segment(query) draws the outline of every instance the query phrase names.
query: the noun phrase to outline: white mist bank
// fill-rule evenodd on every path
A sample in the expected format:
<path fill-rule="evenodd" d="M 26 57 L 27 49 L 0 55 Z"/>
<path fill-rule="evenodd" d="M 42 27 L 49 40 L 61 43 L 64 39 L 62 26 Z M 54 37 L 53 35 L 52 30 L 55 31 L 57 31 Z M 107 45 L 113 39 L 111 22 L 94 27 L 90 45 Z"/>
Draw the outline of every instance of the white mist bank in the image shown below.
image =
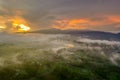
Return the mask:
<path fill-rule="evenodd" d="M 32 58 L 41 57 L 42 58 L 46 57 L 47 56 L 46 53 L 43 52 L 45 51 L 52 52 L 53 55 L 59 54 L 61 54 L 57 52 L 61 52 L 61 53 L 63 57 L 67 57 L 69 55 L 74 54 L 75 56 L 74 51 L 77 50 L 89 50 L 94 52 L 92 53 L 96 53 L 93 51 L 97 51 L 96 54 L 96 55 L 101 54 L 99 55 L 106 56 L 113 64 L 117 64 L 116 60 L 120 59 L 120 56 L 116 58 L 116 56 L 112 56 L 107 54 L 106 51 L 102 51 L 104 50 L 104 47 L 99 44 L 102 44 L 107 45 L 105 48 L 111 48 L 110 50 L 116 46 L 120 46 L 120 42 L 115 41 L 101 40 L 94 40 L 86 38 L 82 38 L 78 36 L 73 36 L 61 34 L 34 34 L 30 33 L 24 34 L 7 34 L 0 33 L 0 50 L 1 48 L 2 52 L 0 52 L 0 65 L 2 65 L 5 61 L 9 59 L 13 62 L 20 63 L 18 62 L 16 57 L 20 55 L 22 55 L 26 57 L 34 57 Z M 110 51 L 110 55 L 111 54 L 119 54 L 116 52 Z M 94 46 L 91 45 L 94 43 L 99 43 Z M 73 41 L 81 42 L 83 43 L 77 43 Z M 90 45 L 86 45 L 86 43 L 89 44 L 90 44 Z M 44 54 L 44 57 L 43 56 Z"/>
<path fill-rule="evenodd" d="M 1 33 L 0 34 L 0 42 L 3 43 L 10 43 L 25 42 L 48 42 L 56 40 L 58 40 L 59 37 L 60 39 L 59 40 L 57 43 L 57 45 L 59 41 L 60 42 L 64 42 L 64 40 L 65 38 L 69 40 L 75 40 L 79 42 L 90 43 L 107 44 L 105 45 L 120 45 L 120 42 L 119 41 L 115 41 L 101 40 L 95 39 L 97 40 L 93 39 L 78 37 L 71 36 L 64 34 L 34 34 L 30 33 L 22 34 L 9 34 L 5 33 L 7 34 Z M 56 41 L 54 42 L 53 43 L 53 44 L 57 42 Z"/>
<path fill-rule="evenodd" d="M 96 39 L 92 40 L 94 39 L 82 38 L 80 38 L 76 41 L 87 43 L 96 43 L 100 44 L 113 45 L 120 45 L 120 42 L 118 41 L 114 41 L 102 40 L 94 40 Z"/>

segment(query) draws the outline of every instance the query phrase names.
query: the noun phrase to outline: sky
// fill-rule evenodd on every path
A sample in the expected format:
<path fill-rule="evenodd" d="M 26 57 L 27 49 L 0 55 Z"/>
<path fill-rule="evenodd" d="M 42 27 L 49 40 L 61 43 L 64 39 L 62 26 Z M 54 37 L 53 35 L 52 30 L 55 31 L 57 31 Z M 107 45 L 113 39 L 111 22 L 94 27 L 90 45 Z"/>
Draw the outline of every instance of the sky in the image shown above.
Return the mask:
<path fill-rule="evenodd" d="M 115 32 L 120 32 L 120 0 L 0 0 L 0 30 L 4 30 L 9 31 L 12 29 L 13 25 L 13 23 L 22 24 L 31 27 L 32 30 L 38 30 L 51 28 L 55 28 L 63 30 L 71 29 L 90 30 L 104 31 Z"/>

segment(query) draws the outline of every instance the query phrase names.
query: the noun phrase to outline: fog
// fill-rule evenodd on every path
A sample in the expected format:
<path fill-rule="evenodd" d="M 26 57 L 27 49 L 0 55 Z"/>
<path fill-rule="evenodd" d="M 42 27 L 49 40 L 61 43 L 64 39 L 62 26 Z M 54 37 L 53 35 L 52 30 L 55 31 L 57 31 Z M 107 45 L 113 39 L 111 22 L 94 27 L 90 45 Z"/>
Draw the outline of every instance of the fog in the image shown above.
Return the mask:
<path fill-rule="evenodd" d="M 0 50 L 1 48 L 0 57 L 0 64 L 3 65 L 6 60 L 18 63 L 20 63 L 22 62 L 17 59 L 18 56 L 22 55 L 26 56 L 25 59 L 30 58 L 34 59 L 34 58 L 38 57 L 41 58 L 47 56 L 45 52 L 44 54 L 44 51 L 52 52 L 53 55 L 60 55 L 64 58 L 69 60 L 69 59 L 65 57 L 69 57 L 72 54 L 77 55 L 73 52 L 79 50 L 84 50 L 88 53 L 87 51 L 91 51 L 90 55 L 97 55 L 103 57 L 105 57 L 110 60 L 112 64 L 118 65 L 118 63 L 116 61 L 120 60 L 120 55 L 119 50 L 120 52 L 119 46 L 120 48 L 120 42 L 113 41 L 101 40 L 94 40 L 86 38 L 84 38 L 77 36 L 61 34 L 35 34 L 31 33 L 27 34 L 6 34 L 0 33 Z"/>

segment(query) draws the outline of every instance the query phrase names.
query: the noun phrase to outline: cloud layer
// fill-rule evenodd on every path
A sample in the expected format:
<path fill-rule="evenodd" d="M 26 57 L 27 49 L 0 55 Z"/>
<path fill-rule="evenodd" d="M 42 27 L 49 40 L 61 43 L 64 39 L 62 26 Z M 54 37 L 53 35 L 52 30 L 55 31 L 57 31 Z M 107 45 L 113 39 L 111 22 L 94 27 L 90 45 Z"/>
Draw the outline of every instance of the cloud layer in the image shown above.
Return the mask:
<path fill-rule="evenodd" d="M 16 21 L 19 23 L 25 24 L 32 27 L 34 31 L 35 30 L 49 28 L 68 29 L 82 29 L 99 30 L 106 31 L 119 32 L 120 30 L 120 8 L 120 4 L 119 6 L 120 1 L 118 0 L 78 0 L 33 0 L 0 0 L 0 26 L 2 26 L 7 27 L 7 29 L 8 31 L 11 26 L 12 28 L 12 23 Z M 0 28 L 1 30 L 1 27 Z"/>

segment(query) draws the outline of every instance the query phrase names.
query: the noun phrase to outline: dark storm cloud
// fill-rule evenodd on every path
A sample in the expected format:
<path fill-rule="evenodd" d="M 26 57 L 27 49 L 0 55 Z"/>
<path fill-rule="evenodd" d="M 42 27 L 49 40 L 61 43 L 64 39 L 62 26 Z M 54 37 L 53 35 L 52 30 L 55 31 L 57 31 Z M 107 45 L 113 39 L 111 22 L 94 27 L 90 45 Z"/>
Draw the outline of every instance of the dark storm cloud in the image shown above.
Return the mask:
<path fill-rule="evenodd" d="M 37 29 L 44 28 L 48 28 L 52 26 L 55 20 L 60 19 L 80 19 L 86 19 L 86 18 L 94 22 L 98 21 L 104 21 L 108 18 L 102 16 L 116 16 L 120 17 L 120 4 L 119 6 L 120 0 L 0 0 L 0 17 L 2 17 L 7 18 L 5 19 L 11 18 L 15 16 L 18 16 L 27 21 L 30 26 Z M 108 31 L 113 28 L 113 29 L 118 31 L 119 30 L 119 25 L 117 25 L 117 29 L 114 24 L 118 24 L 120 23 L 119 18 L 113 20 L 115 21 L 111 23 L 113 24 L 109 24 L 110 27 L 105 27 L 106 24 L 100 25 L 90 26 L 87 22 L 88 26 L 88 29 L 100 29 Z M 110 22 L 112 21 L 108 21 L 106 22 Z M 101 26 L 102 28 L 99 27 Z"/>

